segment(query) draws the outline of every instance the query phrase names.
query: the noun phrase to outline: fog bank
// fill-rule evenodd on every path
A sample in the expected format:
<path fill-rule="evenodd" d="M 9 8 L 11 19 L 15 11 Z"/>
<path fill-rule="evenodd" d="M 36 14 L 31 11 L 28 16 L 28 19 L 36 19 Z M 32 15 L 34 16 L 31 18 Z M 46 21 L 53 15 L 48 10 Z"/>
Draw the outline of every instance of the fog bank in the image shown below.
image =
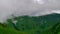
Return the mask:
<path fill-rule="evenodd" d="M 0 0 L 0 22 L 5 22 L 7 20 L 5 19 L 12 18 L 12 15 L 17 16 L 21 16 L 25 15 L 32 16 L 40 16 L 49 14 L 56 13 L 60 14 L 60 0 Z"/>

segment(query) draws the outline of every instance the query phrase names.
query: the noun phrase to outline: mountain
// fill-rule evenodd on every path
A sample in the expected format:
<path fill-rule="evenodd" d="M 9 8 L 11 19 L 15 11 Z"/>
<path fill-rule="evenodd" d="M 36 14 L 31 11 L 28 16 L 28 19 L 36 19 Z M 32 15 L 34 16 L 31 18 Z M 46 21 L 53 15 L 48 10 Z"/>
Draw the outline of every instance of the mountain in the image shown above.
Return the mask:
<path fill-rule="evenodd" d="M 7 19 L 8 24 L 7 25 L 6 29 L 5 29 L 6 31 L 3 32 L 7 32 L 7 30 L 11 30 L 13 32 L 12 30 L 14 30 L 15 33 L 16 31 L 23 32 L 24 34 L 55 34 L 55 33 L 58 34 L 60 32 L 60 14 L 49 14 L 49 15 L 44 15 L 44 16 L 37 16 L 36 18 L 35 16 L 29 17 L 29 16 L 19 16 L 19 17 L 14 17 L 13 19 L 15 20 L 17 20 L 17 22 L 16 25 L 12 24 L 12 19 Z M 4 30 L 3 28 L 2 30 Z M 6 30 L 6 29 L 8 29 Z M 14 34 L 14 33 L 13 34 Z M 19 33 L 18 33 L 19 34 Z"/>

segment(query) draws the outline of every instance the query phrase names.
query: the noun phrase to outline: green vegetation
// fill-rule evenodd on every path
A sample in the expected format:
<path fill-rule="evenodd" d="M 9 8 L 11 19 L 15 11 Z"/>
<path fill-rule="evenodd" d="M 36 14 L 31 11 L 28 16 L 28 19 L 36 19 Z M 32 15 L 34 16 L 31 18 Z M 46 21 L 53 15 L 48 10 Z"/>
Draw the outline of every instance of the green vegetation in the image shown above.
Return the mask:
<path fill-rule="evenodd" d="M 24 16 L 14 17 L 13 19 L 16 20 L 17 20 L 17 21 L 16 25 L 19 30 L 18 30 L 14 27 L 12 23 L 12 19 L 8 19 L 7 20 L 8 23 L 5 27 L 0 24 L 0 34 L 60 34 L 60 14 L 51 14 L 49 15 L 42 16 L 34 17 Z"/>

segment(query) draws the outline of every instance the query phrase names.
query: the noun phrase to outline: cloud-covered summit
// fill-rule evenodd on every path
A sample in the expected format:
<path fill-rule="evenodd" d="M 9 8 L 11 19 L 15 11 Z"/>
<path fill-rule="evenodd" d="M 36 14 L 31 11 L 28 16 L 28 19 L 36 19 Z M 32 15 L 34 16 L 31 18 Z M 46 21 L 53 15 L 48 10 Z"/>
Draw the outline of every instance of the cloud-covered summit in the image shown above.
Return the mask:
<path fill-rule="evenodd" d="M 26 15 L 31 16 L 40 16 L 53 13 L 60 13 L 60 0 L 0 0 L 0 21 L 2 22 L 6 20 L 7 18 L 11 18 L 11 15 L 18 16 Z M 58 10 L 58 11 L 57 12 L 57 10 Z"/>

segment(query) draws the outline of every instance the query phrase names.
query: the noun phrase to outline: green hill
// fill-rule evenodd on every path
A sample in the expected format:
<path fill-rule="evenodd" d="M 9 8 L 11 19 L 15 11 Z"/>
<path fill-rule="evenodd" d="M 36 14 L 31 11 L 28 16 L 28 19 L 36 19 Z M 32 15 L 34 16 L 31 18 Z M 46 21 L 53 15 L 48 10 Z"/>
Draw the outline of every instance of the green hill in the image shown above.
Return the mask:
<path fill-rule="evenodd" d="M 7 23 L 6 27 L 2 27 L 4 26 L 0 25 L 0 33 L 3 34 L 60 34 L 60 14 L 50 14 L 48 15 L 40 16 L 36 17 L 32 16 L 34 17 L 24 16 L 14 17 L 13 19 L 16 20 L 17 20 L 17 22 L 16 27 L 13 23 L 12 25 L 12 19 L 11 19 L 7 19 L 8 25 Z"/>

